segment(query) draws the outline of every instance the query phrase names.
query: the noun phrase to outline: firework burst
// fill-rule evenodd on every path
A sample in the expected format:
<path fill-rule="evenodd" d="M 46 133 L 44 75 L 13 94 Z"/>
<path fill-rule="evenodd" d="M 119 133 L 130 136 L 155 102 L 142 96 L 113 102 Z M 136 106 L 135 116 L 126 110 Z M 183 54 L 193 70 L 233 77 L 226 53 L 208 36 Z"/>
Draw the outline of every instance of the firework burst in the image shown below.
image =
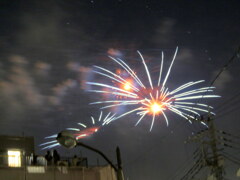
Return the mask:
<path fill-rule="evenodd" d="M 87 82 L 88 85 L 99 87 L 98 89 L 90 90 L 90 92 L 113 95 L 117 97 L 121 96 L 123 99 L 116 98 L 103 101 L 98 101 L 89 104 L 105 104 L 101 109 L 131 105 L 129 106 L 135 105 L 138 106 L 120 115 L 105 122 L 106 123 L 113 121 L 132 113 L 135 113 L 140 116 L 136 124 L 137 126 L 145 116 L 148 115 L 152 117 L 150 129 L 151 130 L 157 117 L 164 117 L 167 126 L 169 122 L 165 111 L 168 110 L 182 117 L 192 123 L 190 119 L 196 119 L 196 116 L 200 116 L 200 112 L 208 112 L 212 107 L 205 104 L 194 102 L 194 100 L 198 100 L 204 98 L 214 98 L 220 96 L 208 94 L 208 92 L 212 92 L 214 87 L 205 87 L 189 90 L 193 86 L 205 81 L 203 80 L 189 82 L 171 91 L 166 86 L 167 81 L 177 54 L 178 49 L 177 47 L 170 65 L 164 78 L 162 76 L 164 60 L 164 53 L 162 52 L 161 62 L 157 84 L 154 86 L 149 69 L 141 53 L 137 51 L 142 61 L 148 81 L 147 85 L 143 83 L 131 67 L 120 58 L 116 58 L 109 56 L 114 62 L 121 66 L 128 75 L 128 78 L 105 68 L 98 66 L 94 66 L 97 70 L 93 71 L 96 73 L 109 79 L 114 85 L 97 82 Z"/>
<path fill-rule="evenodd" d="M 90 136 L 98 132 L 98 131 L 102 126 L 106 125 L 114 119 L 115 114 L 113 114 L 110 112 L 106 115 L 104 117 L 102 110 L 98 118 L 93 118 L 95 117 L 91 116 L 91 121 L 90 125 L 88 125 L 81 123 L 77 123 L 78 127 L 79 128 L 73 127 L 75 128 L 66 128 L 66 130 L 70 131 L 74 136 L 77 140 L 85 138 Z M 58 134 L 53 134 L 53 135 L 45 137 L 45 139 L 48 141 L 39 145 L 43 147 L 42 150 L 46 149 L 50 149 L 52 148 L 60 145 L 57 141 L 56 139 Z"/>

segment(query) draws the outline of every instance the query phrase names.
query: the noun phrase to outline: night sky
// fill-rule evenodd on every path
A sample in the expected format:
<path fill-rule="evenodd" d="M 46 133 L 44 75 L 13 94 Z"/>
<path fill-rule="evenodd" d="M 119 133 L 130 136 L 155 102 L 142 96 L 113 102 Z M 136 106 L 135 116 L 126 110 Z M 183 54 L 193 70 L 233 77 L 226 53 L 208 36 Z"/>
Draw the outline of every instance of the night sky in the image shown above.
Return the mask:
<path fill-rule="evenodd" d="M 165 67 L 168 67 L 177 45 L 180 49 L 167 84 L 171 89 L 187 82 L 205 79 L 205 86 L 209 85 L 216 75 L 232 56 L 240 45 L 240 4 L 239 0 L 197 1 L 186 0 L 182 1 L 138 0 L 88 0 L 76 1 L 72 0 L 46 1 L 16 1 L 0 0 L 0 134 L 35 136 L 36 152 L 40 154 L 46 154 L 37 146 L 44 141 L 44 137 L 58 132 L 68 127 L 74 127 L 77 122 L 89 123 L 91 116 L 99 116 L 99 106 L 89 105 L 89 103 L 98 100 L 98 95 L 87 92 L 86 80 L 99 81 L 100 77 L 91 73 L 92 65 L 100 65 L 110 69 L 119 68 L 107 56 L 112 53 L 119 53 L 124 60 L 138 71 L 142 69 L 142 65 L 136 51 L 140 50 L 146 59 L 151 70 L 152 76 L 157 78 L 161 57 L 161 50 L 166 54 Z M 134 114 L 130 115 L 104 127 L 97 133 L 83 140 L 84 143 L 91 145 L 103 151 L 116 163 L 115 150 L 116 146 L 120 146 L 122 154 L 124 172 L 127 180 L 143 180 L 174 179 L 179 179 L 186 171 L 179 169 L 184 165 L 186 170 L 191 167 L 192 154 L 197 145 L 193 143 L 183 144 L 184 140 L 193 133 L 203 128 L 198 124 L 191 125 L 178 116 L 168 113 L 169 121 L 169 128 L 161 119 L 155 123 L 153 130 L 149 133 L 150 121 L 144 120 L 139 126 L 135 127 L 137 118 Z M 213 100 L 204 100 L 207 104 L 214 105 L 216 114 L 215 120 L 218 128 L 240 136 L 240 121 L 239 117 L 240 59 L 236 58 L 217 80 L 214 85 L 216 88 L 215 93 L 223 97 Z M 90 164 L 96 164 L 99 157 L 101 165 L 105 163 L 100 157 L 84 149 L 66 150 L 62 148 L 58 148 L 62 156 L 68 156 L 76 153 L 89 156 Z M 231 173 L 226 177 L 233 179 L 238 166 L 227 163 Z M 240 152 L 234 152 L 236 157 L 240 157 Z"/>

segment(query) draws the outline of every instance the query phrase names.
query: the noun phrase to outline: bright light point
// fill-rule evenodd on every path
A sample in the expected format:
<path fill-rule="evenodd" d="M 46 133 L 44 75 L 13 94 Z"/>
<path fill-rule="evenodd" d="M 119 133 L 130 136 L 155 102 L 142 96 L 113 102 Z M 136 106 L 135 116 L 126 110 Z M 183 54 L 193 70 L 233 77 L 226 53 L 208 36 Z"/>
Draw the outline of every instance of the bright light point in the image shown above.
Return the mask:
<path fill-rule="evenodd" d="M 125 91 L 126 90 L 130 90 L 131 88 L 129 84 L 130 83 L 126 83 L 124 86 Z"/>
<path fill-rule="evenodd" d="M 125 84 L 120 85 L 122 86 L 120 87 L 126 91 L 132 91 L 133 84 L 132 86 L 133 80 L 131 79 L 125 79 L 127 80 L 123 83 Z"/>
<path fill-rule="evenodd" d="M 161 112 L 162 108 L 160 104 L 156 103 L 155 103 L 151 105 L 151 112 L 155 114 L 159 114 Z"/>

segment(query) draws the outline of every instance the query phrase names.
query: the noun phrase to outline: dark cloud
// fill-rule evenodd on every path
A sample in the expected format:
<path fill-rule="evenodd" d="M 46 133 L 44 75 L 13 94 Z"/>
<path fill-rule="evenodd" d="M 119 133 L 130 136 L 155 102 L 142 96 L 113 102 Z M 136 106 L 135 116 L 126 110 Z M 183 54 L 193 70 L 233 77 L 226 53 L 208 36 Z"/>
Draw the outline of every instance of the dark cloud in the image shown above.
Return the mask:
<path fill-rule="evenodd" d="M 155 30 L 155 32 L 153 38 L 153 42 L 157 45 L 155 46 L 162 47 L 168 47 L 177 45 L 175 43 L 174 30 L 176 27 L 176 20 L 175 20 L 171 18 L 165 18 L 160 21 L 159 24 Z"/>
<path fill-rule="evenodd" d="M 217 79 L 214 84 L 214 85 L 217 89 L 222 91 L 229 86 L 227 85 L 231 83 L 230 82 L 234 79 L 233 78 L 229 71 L 225 70 L 222 74 L 221 72 L 221 78 Z M 219 70 L 217 70 L 213 72 L 213 76 L 212 80 L 219 72 Z"/>
<path fill-rule="evenodd" d="M 47 124 L 55 123 L 59 117 L 55 116 L 51 117 L 49 122 L 49 117 L 44 116 L 53 116 L 49 114 L 53 111 L 61 111 L 64 113 L 68 114 L 69 101 L 66 105 L 66 101 L 68 98 L 72 99 L 73 97 L 69 94 L 73 94 L 74 91 L 77 92 L 76 97 L 80 98 L 82 93 L 80 88 L 82 83 L 86 81 L 82 78 L 85 78 L 84 73 L 86 71 L 82 72 L 82 66 L 78 67 L 80 68 L 78 72 L 75 72 L 75 76 L 66 74 L 62 80 L 62 78 L 53 81 L 51 76 L 52 72 L 51 64 L 39 61 L 33 64 L 30 61 L 23 57 L 14 55 L 8 59 L 9 64 L 2 65 L 1 70 L 2 76 L 0 80 L 0 91 L 1 103 L 0 105 L 2 110 L 1 117 L 4 117 L 4 120 L 0 123 L 5 123 L 10 124 L 16 121 L 22 129 L 24 129 L 25 123 L 40 124 L 47 126 Z M 71 79 L 71 77 L 75 77 L 75 79 Z M 80 109 L 85 106 L 81 106 Z"/>
<path fill-rule="evenodd" d="M 37 74 L 41 76 L 45 76 L 49 75 L 49 71 L 51 70 L 51 65 L 47 63 L 39 61 L 34 64 L 35 68 L 36 75 Z"/>

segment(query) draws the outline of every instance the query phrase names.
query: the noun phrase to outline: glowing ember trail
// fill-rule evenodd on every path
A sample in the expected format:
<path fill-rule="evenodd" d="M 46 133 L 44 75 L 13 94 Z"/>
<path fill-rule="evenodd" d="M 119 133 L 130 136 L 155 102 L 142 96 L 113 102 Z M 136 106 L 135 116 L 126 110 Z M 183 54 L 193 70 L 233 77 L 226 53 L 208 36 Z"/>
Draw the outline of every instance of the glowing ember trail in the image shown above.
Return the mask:
<path fill-rule="evenodd" d="M 78 141 L 79 138 L 80 139 L 81 139 L 85 137 L 90 136 L 98 131 L 100 127 L 90 127 L 92 128 L 88 128 L 78 133 L 75 133 L 74 135 Z"/>
<path fill-rule="evenodd" d="M 103 101 L 98 101 L 89 104 L 105 104 L 102 109 L 114 107 L 126 106 L 130 106 L 135 105 L 136 107 L 114 118 L 103 123 L 108 123 L 118 119 L 132 113 L 135 113 L 140 116 L 136 124 L 137 126 L 146 115 L 153 117 L 152 118 L 150 130 L 151 132 L 156 117 L 164 117 L 164 118 L 168 126 L 168 119 L 165 113 L 168 110 L 179 115 L 187 120 L 191 123 L 191 119 L 196 119 L 196 116 L 200 116 L 200 112 L 208 112 L 212 107 L 205 104 L 198 103 L 191 100 L 196 100 L 204 98 L 215 98 L 220 96 L 207 94 L 208 92 L 212 92 L 214 87 L 205 87 L 194 89 L 188 90 L 193 86 L 198 84 L 204 82 L 204 80 L 192 81 L 182 85 L 171 91 L 166 87 L 167 81 L 177 54 L 178 49 L 177 47 L 170 65 L 164 78 L 162 78 L 163 67 L 164 59 L 164 53 L 162 52 L 161 64 L 159 73 L 158 82 L 156 86 L 154 86 L 152 78 L 147 65 L 141 53 L 137 51 L 142 61 L 146 74 L 148 81 L 148 85 L 144 84 L 136 74 L 122 59 L 109 56 L 111 59 L 123 68 L 124 72 L 128 73 L 128 78 L 123 78 L 127 76 L 125 75 L 117 74 L 105 68 L 97 66 L 93 66 L 98 70 L 94 71 L 94 72 L 109 79 L 110 80 L 109 84 L 100 83 L 96 82 L 87 82 L 87 84 L 94 86 L 99 88 L 97 89 L 89 91 L 92 92 L 106 94 L 111 94 L 116 96 L 120 96 L 124 98 L 123 100 L 115 99 L 111 99 Z M 132 79 L 129 82 L 129 76 Z M 117 72 L 121 72 L 119 68 Z M 112 86 L 110 82 L 114 82 Z M 215 113 L 209 112 L 213 114 Z"/>
<path fill-rule="evenodd" d="M 80 128 L 66 128 L 66 130 L 71 131 L 74 136 L 77 140 L 85 138 L 90 136 L 98 132 L 98 131 L 103 125 L 107 124 L 112 121 L 115 115 L 115 114 L 108 113 L 104 118 L 103 113 L 101 110 L 99 117 L 96 120 L 95 118 L 91 116 L 91 124 L 92 125 L 88 126 L 82 123 L 78 123 L 78 126 L 80 126 Z M 56 139 L 58 134 L 56 134 L 49 136 L 45 137 L 48 141 L 39 145 L 40 146 L 46 146 L 41 149 L 50 149 L 57 146 L 60 146 Z"/>

